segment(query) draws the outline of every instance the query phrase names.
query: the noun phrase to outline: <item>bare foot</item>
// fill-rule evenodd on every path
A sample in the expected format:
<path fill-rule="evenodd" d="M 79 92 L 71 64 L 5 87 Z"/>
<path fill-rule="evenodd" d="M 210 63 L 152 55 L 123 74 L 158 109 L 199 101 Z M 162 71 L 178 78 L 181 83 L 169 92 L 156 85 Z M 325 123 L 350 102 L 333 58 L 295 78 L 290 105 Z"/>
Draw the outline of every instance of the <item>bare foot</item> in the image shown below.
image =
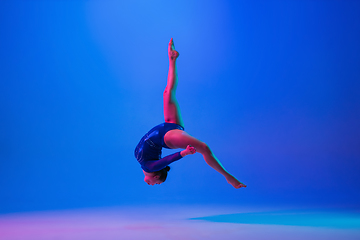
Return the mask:
<path fill-rule="evenodd" d="M 237 180 L 235 177 L 231 176 L 230 176 L 226 178 L 228 183 L 232 185 L 233 187 L 237 189 L 242 187 L 246 187 L 246 185 Z"/>
<path fill-rule="evenodd" d="M 176 60 L 176 59 L 179 55 L 179 54 L 175 49 L 174 42 L 173 44 L 173 39 L 172 37 L 169 43 L 168 50 L 168 51 L 169 58 L 172 60 Z"/>

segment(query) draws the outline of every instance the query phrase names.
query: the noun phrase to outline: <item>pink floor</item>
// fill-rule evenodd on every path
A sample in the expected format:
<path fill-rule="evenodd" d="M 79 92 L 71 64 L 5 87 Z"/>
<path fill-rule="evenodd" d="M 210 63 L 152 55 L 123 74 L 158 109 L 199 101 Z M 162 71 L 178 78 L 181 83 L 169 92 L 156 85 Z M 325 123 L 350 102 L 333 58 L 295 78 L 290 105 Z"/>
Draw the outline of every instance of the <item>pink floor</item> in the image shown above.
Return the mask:
<path fill-rule="evenodd" d="M 92 240 L 99 239 L 103 240 L 120 239 L 131 240 L 135 239 L 144 240 L 174 239 L 179 240 L 205 239 L 209 240 L 230 239 L 286 239 L 313 240 L 325 239 L 360 240 L 359 218 L 353 219 L 357 223 L 349 228 L 339 227 L 290 226 L 271 224 L 250 224 L 210 221 L 191 218 L 199 218 L 208 216 L 229 215 L 236 213 L 244 213 L 279 210 L 277 209 L 258 209 L 242 207 L 220 206 L 150 206 L 139 207 L 131 206 L 125 207 L 88 209 L 8 214 L 0 215 L 0 240 L 47 240 L 51 239 L 62 240 Z"/>

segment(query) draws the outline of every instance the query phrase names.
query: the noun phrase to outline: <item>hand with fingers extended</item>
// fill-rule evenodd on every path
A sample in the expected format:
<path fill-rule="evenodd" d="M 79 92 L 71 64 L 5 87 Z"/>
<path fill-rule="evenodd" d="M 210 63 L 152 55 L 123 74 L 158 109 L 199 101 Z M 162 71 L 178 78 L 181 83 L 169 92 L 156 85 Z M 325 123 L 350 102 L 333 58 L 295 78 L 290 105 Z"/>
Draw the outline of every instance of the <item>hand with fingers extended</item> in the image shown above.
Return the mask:
<path fill-rule="evenodd" d="M 180 152 L 181 156 L 184 157 L 188 155 L 196 153 L 196 149 L 190 145 L 188 145 L 186 149 Z"/>

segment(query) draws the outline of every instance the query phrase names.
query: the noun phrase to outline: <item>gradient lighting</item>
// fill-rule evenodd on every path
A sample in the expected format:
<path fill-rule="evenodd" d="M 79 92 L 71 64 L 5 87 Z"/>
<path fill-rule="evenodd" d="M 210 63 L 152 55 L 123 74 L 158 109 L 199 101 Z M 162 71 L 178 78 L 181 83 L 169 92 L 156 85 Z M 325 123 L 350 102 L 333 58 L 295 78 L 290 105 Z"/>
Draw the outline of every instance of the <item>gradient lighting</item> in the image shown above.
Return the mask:
<path fill-rule="evenodd" d="M 319 212 L 316 213 L 299 211 L 295 212 L 283 211 L 277 211 L 275 212 L 262 212 L 242 213 L 221 215 L 211 216 L 196 218 L 191 218 L 194 220 L 205 220 L 215 222 L 237 223 L 242 224 L 258 224 L 275 225 L 296 226 L 328 228 L 343 229 L 360 229 L 360 218 L 359 214 Z"/>
<path fill-rule="evenodd" d="M 175 2 L 162 1 L 0 1 L 0 49 L 1 53 L 0 84 L 0 122 L 0 213 L 42 210 L 148 204 L 211 204 L 290 208 L 344 208 L 353 211 L 359 208 L 360 160 L 360 81 L 360 3 L 356 1 L 189 1 Z M 207 166 L 200 155 L 190 156 L 174 164 L 165 185 L 150 187 L 144 183 L 140 167 L 133 155 L 136 144 L 146 131 L 163 121 L 162 108 L 162 93 L 166 83 L 167 69 L 167 44 L 172 36 L 180 54 L 178 65 L 179 83 L 177 94 L 187 131 L 202 140 L 206 141 L 225 166 L 249 187 L 236 191 L 217 173 Z"/>

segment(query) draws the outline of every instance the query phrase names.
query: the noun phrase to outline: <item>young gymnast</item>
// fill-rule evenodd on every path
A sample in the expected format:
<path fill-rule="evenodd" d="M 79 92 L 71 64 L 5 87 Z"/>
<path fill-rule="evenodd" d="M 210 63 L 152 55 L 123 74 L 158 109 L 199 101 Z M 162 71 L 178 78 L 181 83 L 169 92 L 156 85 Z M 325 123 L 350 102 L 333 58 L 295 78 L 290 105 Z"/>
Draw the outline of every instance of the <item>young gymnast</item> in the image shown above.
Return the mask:
<path fill-rule="evenodd" d="M 142 137 L 135 150 L 135 156 L 142 168 L 145 176 L 144 181 L 150 185 L 161 184 L 167 179 L 167 173 L 170 169 L 169 164 L 191 154 L 198 152 L 202 154 L 207 164 L 225 177 L 228 183 L 236 188 L 247 187 L 242 183 L 229 173 L 225 169 L 213 153 L 207 144 L 191 136 L 184 131 L 184 125 L 177 100 L 175 95 L 178 80 L 177 76 L 176 61 L 179 55 L 174 46 L 172 37 L 168 45 L 169 64 L 169 69 L 167 83 L 163 96 L 164 112 L 165 123 L 158 125 L 153 128 L 146 134 Z M 185 150 L 161 158 L 162 148 L 176 149 L 180 148 Z"/>

